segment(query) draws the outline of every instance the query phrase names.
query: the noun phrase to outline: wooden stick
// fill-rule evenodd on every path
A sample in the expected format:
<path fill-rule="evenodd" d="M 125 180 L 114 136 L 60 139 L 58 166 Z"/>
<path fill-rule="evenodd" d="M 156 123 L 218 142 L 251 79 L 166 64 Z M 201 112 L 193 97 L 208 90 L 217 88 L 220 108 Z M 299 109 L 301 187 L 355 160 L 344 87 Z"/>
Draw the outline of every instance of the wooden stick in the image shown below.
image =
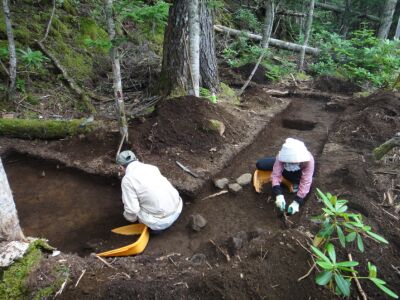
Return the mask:
<path fill-rule="evenodd" d="M 46 39 L 47 39 L 47 37 L 49 33 L 51 26 L 53 18 L 56 8 L 56 0 L 53 0 L 52 3 L 53 4 L 52 9 L 51 15 L 48 23 L 44 37 L 39 41 L 42 42 Z"/>
<path fill-rule="evenodd" d="M 299 278 L 298 279 L 297 281 L 299 282 L 304 279 L 308 277 L 316 266 L 316 265 L 315 261 L 312 266 L 307 273 Z"/>
<path fill-rule="evenodd" d="M 228 262 L 230 262 L 230 258 L 229 254 L 225 253 L 225 251 L 223 251 L 211 238 L 209 241 L 223 254 Z"/>
<path fill-rule="evenodd" d="M 376 206 L 375 204 L 371 202 L 371 203 L 374 207 L 379 208 L 384 212 L 393 218 L 397 221 L 399 221 L 399 217 L 396 216 L 392 214 L 386 210 L 381 207 Z"/>
<path fill-rule="evenodd" d="M 85 268 L 82 272 L 75 285 L 75 289 L 77 287 L 80 281 L 84 275 L 86 271 L 86 270 Z"/>
<path fill-rule="evenodd" d="M 53 299 L 55 298 L 62 293 L 66 285 L 69 278 L 69 276 L 67 276 L 65 280 L 62 284 L 60 288 L 56 293 L 53 298 Z"/>
<path fill-rule="evenodd" d="M 99 256 L 93 253 L 93 254 L 90 255 L 93 256 L 97 258 L 101 261 L 107 266 L 110 268 L 115 269 L 117 269 L 106 261 L 106 260 Z"/>
<path fill-rule="evenodd" d="M 216 197 L 223 194 L 228 193 L 228 190 L 222 190 L 222 191 L 212 194 L 201 199 L 200 201 Z"/>
<path fill-rule="evenodd" d="M 356 283 L 358 291 L 363 300 L 367 300 L 367 296 L 363 289 L 362 288 L 360 283 L 357 277 L 356 276 L 355 272 L 353 271 L 352 274 L 355 277 L 353 277 Z M 352 257 L 351 253 L 348 253 L 348 255 L 349 261 L 353 261 L 352 258 Z M 352 270 L 354 270 L 352 266 L 351 268 Z"/>

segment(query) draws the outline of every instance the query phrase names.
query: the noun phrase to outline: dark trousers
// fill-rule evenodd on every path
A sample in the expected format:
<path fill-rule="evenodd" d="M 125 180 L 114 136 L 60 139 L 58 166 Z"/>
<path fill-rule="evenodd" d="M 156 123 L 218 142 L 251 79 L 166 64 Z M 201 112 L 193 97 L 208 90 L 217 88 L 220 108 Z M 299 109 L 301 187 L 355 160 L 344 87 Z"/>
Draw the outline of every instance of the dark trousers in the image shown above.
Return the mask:
<path fill-rule="evenodd" d="M 271 171 L 273 170 L 273 166 L 275 162 L 276 158 L 274 157 L 268 157 L 260 159 L 256 163 L 256 168 L 260 170 Z M 301 179 L 302 173 L 302 171 L 300 170 L 292 172 L 293 171 L 288 171 L 284 169 L 282 173 L 282 176 L 288 180 L 295 184 L 299 184 Z"/>

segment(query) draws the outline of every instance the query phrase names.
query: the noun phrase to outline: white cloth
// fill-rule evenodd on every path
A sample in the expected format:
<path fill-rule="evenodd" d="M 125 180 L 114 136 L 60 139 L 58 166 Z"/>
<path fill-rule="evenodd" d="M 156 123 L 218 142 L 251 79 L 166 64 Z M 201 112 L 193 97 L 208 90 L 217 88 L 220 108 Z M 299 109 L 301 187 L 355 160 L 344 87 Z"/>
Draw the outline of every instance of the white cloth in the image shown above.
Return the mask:
<path fill-rule="evenodd" d="M 160 172 L 158 168 L 152 165 L 142 163 L 138 161 L 134 161 L 127 166 L 126 173 L 121 183 L 122 193 L 122 198 L 124 205 L 124 217 L 129 221 L 134 222 L 138 220 L 153 230 L 163 230 L 171 226 L 179 216 L 182 210 L 183 204 L 178 192 L 164 176 Z"/>
<path fill-rule="evenodd" d="M 284 169 L 290 172 L 292 172 L 299 171 L 301 168 L 299 163 L 284 163 Z"/>
<path fill-rule="evenodd" d="M 310 154 L 305 145 L 302 141 L 295 139 L 291 138 L 287 138 L 280 151 L 278 155 L 278 160 L 285 163 L 299 163 L 308 161 L 312 160 Z"/>

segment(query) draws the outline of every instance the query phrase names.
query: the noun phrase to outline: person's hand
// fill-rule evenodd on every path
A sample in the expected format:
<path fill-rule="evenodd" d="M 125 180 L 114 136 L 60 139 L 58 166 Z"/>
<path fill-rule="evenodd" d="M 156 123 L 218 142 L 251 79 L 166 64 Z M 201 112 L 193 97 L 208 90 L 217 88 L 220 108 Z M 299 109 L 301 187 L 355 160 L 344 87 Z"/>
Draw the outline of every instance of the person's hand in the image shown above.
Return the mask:
<path fill-rule="evenodd" d="M 285 199 L 283 195 L 280 195 L 276 196 L 276 198 L 275 205 L 282 211 L 284 211 L 286 206 L 286 204 Z"/>
<path fill-rule="evenodd" d="M 299 212 L 299 203 L 297 201 L 293 201 L 289 206 L 288 208 L 288 212 L 291 216 L 292 215 L 296 213 Z"/>

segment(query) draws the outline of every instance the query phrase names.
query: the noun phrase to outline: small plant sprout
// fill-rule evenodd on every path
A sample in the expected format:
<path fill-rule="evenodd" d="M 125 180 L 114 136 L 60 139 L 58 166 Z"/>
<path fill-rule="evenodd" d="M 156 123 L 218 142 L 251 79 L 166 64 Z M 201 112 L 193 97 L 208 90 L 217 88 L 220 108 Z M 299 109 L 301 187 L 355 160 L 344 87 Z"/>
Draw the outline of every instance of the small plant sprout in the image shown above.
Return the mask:
<path fill-rule="evenodd" d="M 347 200 L 341 200 L 329 193 L 324 194 L 317 188 L 318 195 L 324 205 L 322 214 L 312 218 L 321 224 L 321 228 L 314 240 L 311 249 L 315 258 L 315 263 L 323 270 L 317 274 L 315 281 L 319 285 L 326 286 L 339 296 L 350 296 L 352 280 L 358 281 L 367 279 L 371 281 L 381 290 L 389 296 L 393 298 L 398 299 L 397 295 L 387 287 L 385 281 L 377 277 L 377 267 L 368 261 L 368 276 L 360 276 L 358 271 L 353 268 L 360 264 L 356 261 L 351 260 L 351 255 L 349 261 L 339 261 L 337 258 L 334 242 L 338 241 L 343 248 L 356 241 L 358 249 L 364 253 L 364 245 L 363 238 L 368 237 L 376 242 L 388 244 L 387 240 L 381 236 L 371 231 L 371 227 L 364 224 L 360 214 L 348 213 Z"/>

